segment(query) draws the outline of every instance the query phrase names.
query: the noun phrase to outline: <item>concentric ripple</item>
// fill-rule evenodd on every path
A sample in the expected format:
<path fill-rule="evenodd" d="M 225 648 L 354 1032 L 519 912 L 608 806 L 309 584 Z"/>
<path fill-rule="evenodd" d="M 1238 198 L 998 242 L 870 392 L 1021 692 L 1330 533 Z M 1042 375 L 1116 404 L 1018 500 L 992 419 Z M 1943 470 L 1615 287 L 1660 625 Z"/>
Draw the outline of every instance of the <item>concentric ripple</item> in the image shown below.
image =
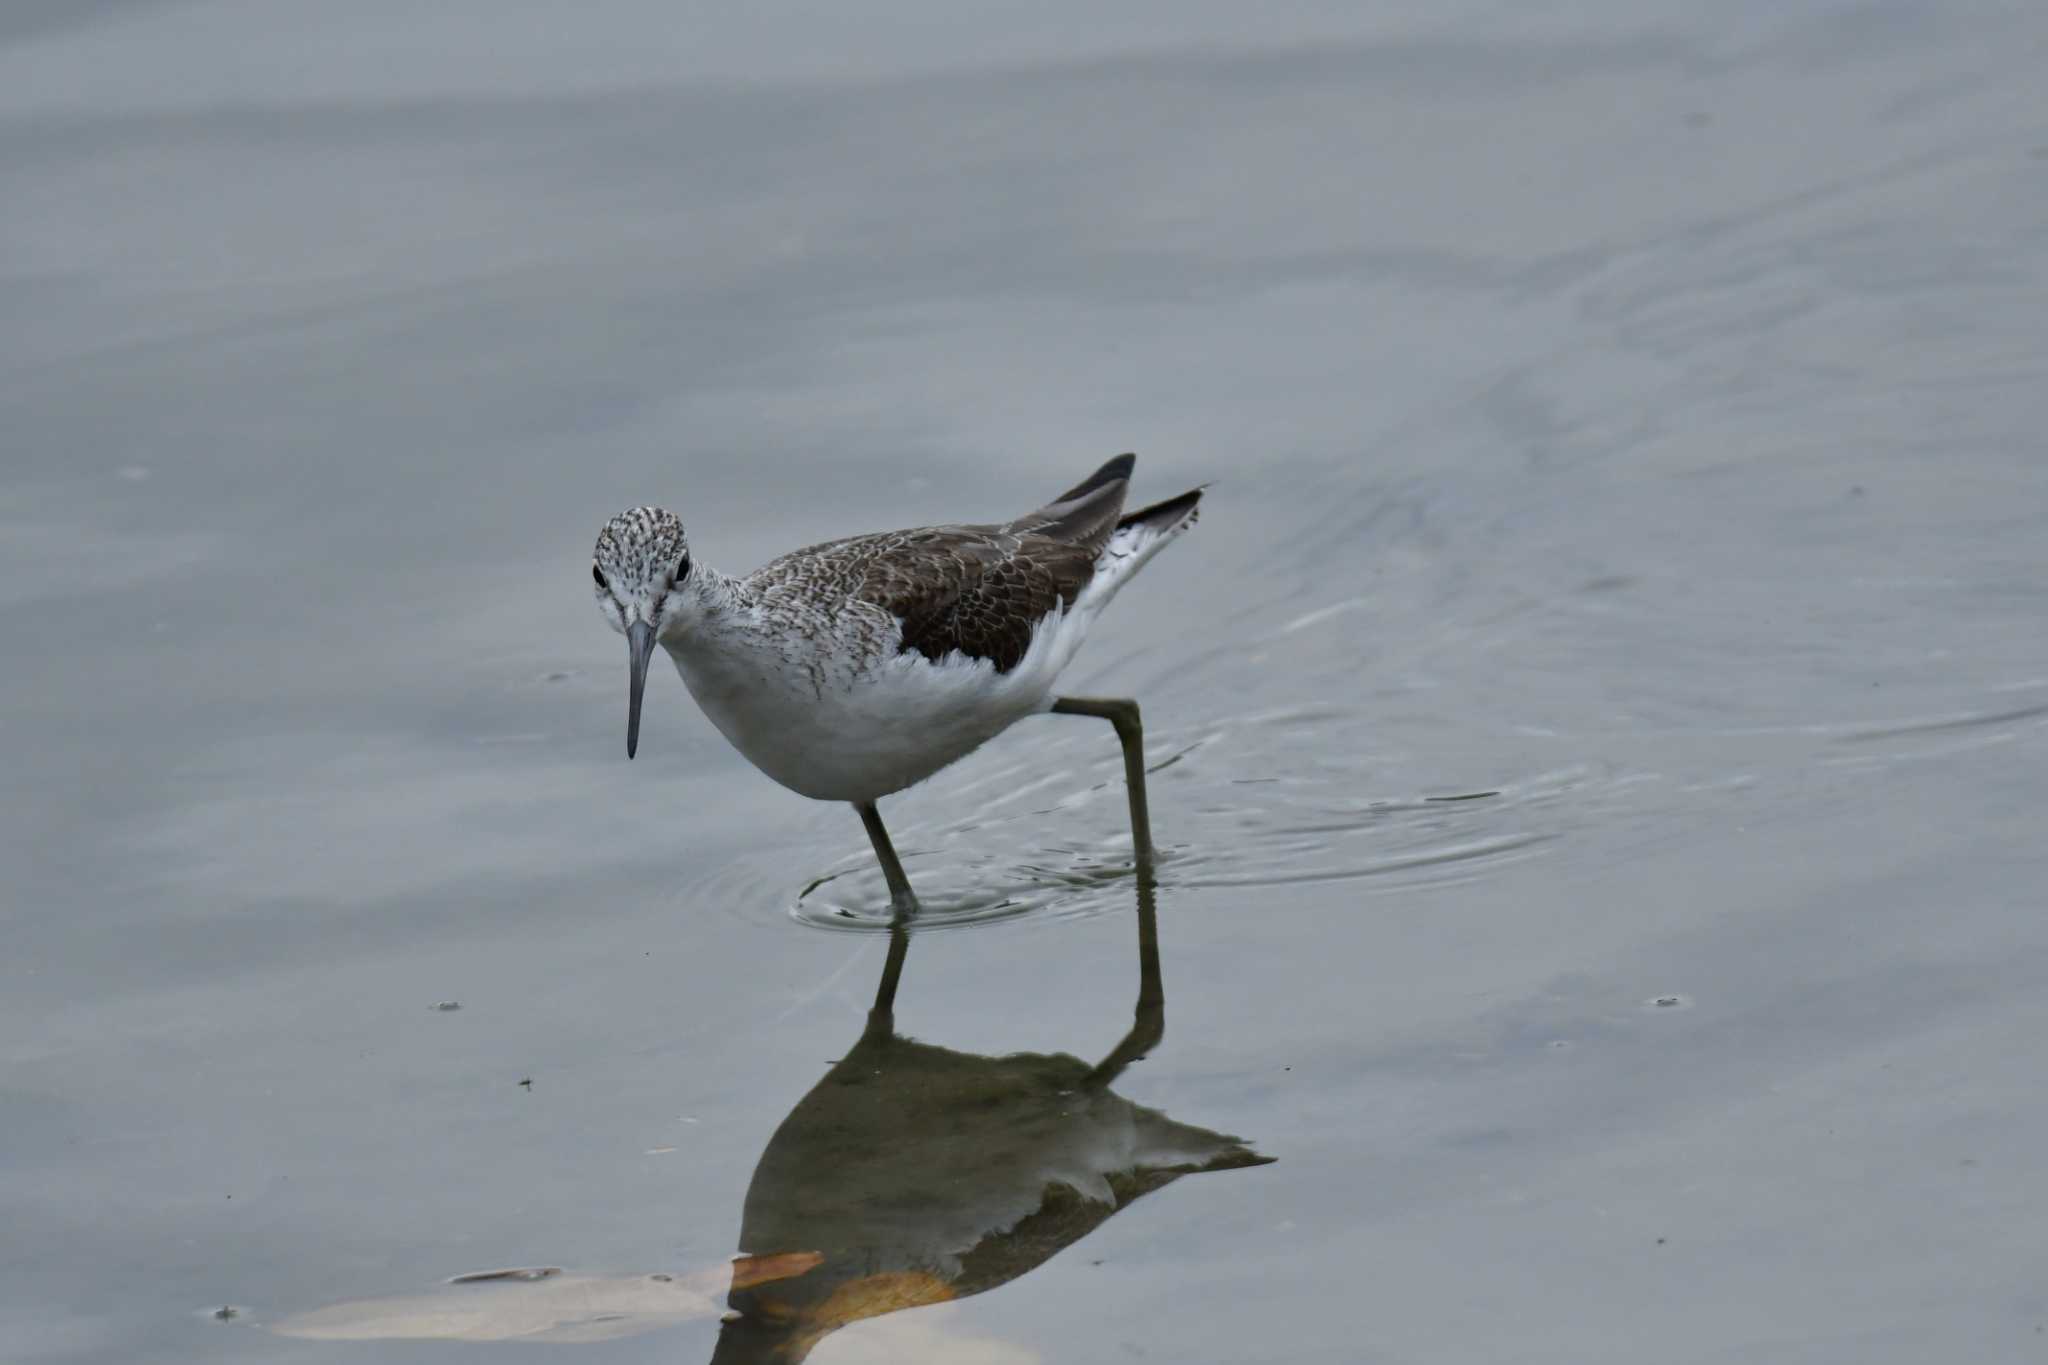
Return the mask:
<path fill-rule="evenodd" d="M 1412 892 L 1463 884 L 1538 856 L 1572 831 L 1641 802 L 1644 775 L 1624 776 L 1586 765 L 1544 769 L 1535 761 L 1560 746 L 1511 746 L 1498 771 L 1431 790 L 1410 790 L 1412 761 L 1372 750 L 1355 713 L 1320 708 L 1239 718 L 1198 731 L 1159 733 L 1148 746 L 1161 890 L 1238 889 L 1346 880 L 1378 893 Z M 884 815 L 921 903 L 919 931 L 984 926 L 1020 919 L 1057 920 L 1128 909 L 1134 871 L 1120 761 L 1108 737 L 1082 730 L 1015 747 L 1009 763 L 975 759 L 963 783 L 952 775 L 889 802 Z M 892 923 L 886 884 L 856 822 L 842 809 L 823 807 L 804 831 L 837 854 L 807 869 L 771 851 L 731 860 L 688 891 L 753 921 L 781 915 L 829 932 L 878 932 Z"/>

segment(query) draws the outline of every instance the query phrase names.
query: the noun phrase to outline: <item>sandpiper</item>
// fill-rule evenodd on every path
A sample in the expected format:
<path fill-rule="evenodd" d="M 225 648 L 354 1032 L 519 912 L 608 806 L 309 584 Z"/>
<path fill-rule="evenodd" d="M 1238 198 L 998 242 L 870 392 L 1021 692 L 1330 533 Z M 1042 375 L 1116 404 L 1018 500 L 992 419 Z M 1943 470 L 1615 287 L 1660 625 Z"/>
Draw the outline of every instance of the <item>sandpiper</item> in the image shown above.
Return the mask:
<path fill-rule="evenodd" d="M 597 539 L 594 557 L 595 600 L 604 617 L 629 643 L 628 757 L 636 753 L 646 669 L 655 643 L 666 649 L 698 705 L 729 742 L 768 776 L 802 795 L 854 804 L 870 836 L 898 914 L 914 913 L 916 900 L 877 810 L 876 801 L 933 775 L 1027 715 L 1047 712 L 1107 718 L 1120 738 L 1125 762 L 1137 878 L 1148 885 L 1154 878 L 1138 703 L 1130 699 L 1055 696 L 1054 685 L 1102 608 L 1152 556 L 1197 519 L 1200 488 L 1125 515 L 1122 509 L 1135 456 L 1125 453 L 1035 512 L 1005 523 L 937 526 L 851 537 L 793 551 L 740 578 L 693 562 L 678 517 L 656 506 L 630 509 L 609 520 Z"/>

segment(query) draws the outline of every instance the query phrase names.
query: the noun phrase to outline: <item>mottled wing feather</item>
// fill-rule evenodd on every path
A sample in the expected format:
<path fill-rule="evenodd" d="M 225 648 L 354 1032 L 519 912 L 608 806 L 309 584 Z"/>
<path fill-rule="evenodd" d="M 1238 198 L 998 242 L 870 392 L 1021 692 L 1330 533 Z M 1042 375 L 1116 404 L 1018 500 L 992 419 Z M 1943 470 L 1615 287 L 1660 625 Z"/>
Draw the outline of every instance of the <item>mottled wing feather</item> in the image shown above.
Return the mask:
<path fill-rule="evenodd" d="M 1005 529 L 1016 534 L 1034 533 L 1055 541 L 1085 547 L 1098 554 L 1116 527 L 1128 487 L 1128 474 L 1135 457 L 1126 455 L 1110 462 L 1088 480 L 1063 494 L 1053 502 L 1009 523 Z"/>
<path fill-rule="evenodd" d="M 746 588 L 767 598 L 800 603 L 791 613 L 835 619 L 846 609 L 863 605 L 890 613 L 900 626 L 899 652 L 914 652 L 936 661 L 954 653 L 991 662 L 1002 673 L 1021 663 L 1038 623 L 1057 608 L 1070 607 L 1094 574 L 1098 557 L 1117 526 L 1134 456 L 1119 456 L 1049 505 L 1007 524 L 939 526 L 855 537 L 800 549 L 769 563 L 746 580 Z"/>
<path fill-rule="evenodd" d="M 993 663 L 998 672 L 1008 672 L 1022 660 L 1038 622 L 1057 607 L 1070 607 L 1095 570 L 1095 549 L 994 526 L 936 528 L 901 534 L 869 560 L 856 596 L 894 614 L 902 624 L 902 649 L 936 660 L 954 652 Z"/>

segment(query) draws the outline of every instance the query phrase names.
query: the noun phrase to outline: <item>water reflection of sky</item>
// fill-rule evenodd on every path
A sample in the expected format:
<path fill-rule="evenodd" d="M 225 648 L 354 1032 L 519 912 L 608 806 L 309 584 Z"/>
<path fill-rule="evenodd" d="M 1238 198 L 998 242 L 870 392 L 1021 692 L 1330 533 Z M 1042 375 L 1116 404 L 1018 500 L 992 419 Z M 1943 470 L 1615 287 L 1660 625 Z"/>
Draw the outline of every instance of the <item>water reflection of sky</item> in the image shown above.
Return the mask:
<path fill-rule="evenodd" d="M 1046 1358 L 1253 1359 L 1285 1321 L 1291 1360 L 1635 1358 L 2019 1358 L 2039 1323 L 2038 1033 L 2043 543 L 2039 529 L 2045 110 L 2036 92 L 2041 20 L 2000 6 L 1425 6 L 1126 6 L 1110 17 L 913 7 L 690 13 L 620 1 L 567 26 L 544 6 L 310 9 L 196 2 L 10 5 L 0 24 L 0 790 L 3 1351 L 24 1360 L 309 1359 L 333 1350 L 245 1329 L 322 1305 L 424 1292 L 452 1274 L 509 1265 L 699 1272 L 731 1256 L 751 1175 L 777 1124 L 857 1031 L 883 941 L 814 931 L 791 916 L 808 882 L 865 895 L 858 827 L 761 780 L 658 678 L 640 762 L 618 756 L 622 660 L 583 597 L 590 537 L 609 511 L 653 497 L 679 508 L 703 557 L 730 570 L 839 531 L 1023 510 L 1121 448 L 1141 451 L 1137 497 L 1215 480 L 1203 524 L 1119 600 L 1074 682 L 1143 697 L 1155 758 L 1171 1037 L 1118 1085 L 1134 1104 L 1255 1139 L 1270 1169 L 1178 1184 L 928 1329 Z M 1030 914 L 918 941 L 903 1027 L 962 1055 L 1094 1053 L 1128 1025 L 1130 906 L 1115 884 L 1066 876 L 1114 853 L 1116 755 L 1102 734 L 1028 728 L 900 801 L 890 817 L 921 884 L 1023 887 Z M 659 1337 L 575 1348 L 593 1359 L 710 1358 L 716 1323 L 699 1317 Z"/>

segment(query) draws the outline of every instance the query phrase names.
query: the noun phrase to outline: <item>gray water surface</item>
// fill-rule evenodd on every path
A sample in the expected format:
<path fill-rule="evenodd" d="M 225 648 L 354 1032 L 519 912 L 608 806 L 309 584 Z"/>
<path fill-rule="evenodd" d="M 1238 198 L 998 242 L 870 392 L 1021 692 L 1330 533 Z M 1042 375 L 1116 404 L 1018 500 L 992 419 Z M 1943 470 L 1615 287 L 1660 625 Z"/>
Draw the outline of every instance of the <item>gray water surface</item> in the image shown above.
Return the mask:
<path fill-rule="evenodd" d="M 2048 11 L 2017 4 L 1224 5 L 751 7 L 744 16 L 649 1 L 330 5 L 115 0 L 7 6 L 0 25 L 0 1350 L 6 1362 L 712 1360 L 729 1259 L 812 1316 L 812 1362 L 2005 1362 L 2048 1354 L 2048 1118 L 2038 1048 L 2048 1028 L 2048 532 Z M 1140 451 L 1135 499 L 1211 482 L 1201 525 L 1120 596 L 1069 677 L 1074 691 L 1141 698 L 1152 752 L 1161 1040 L 1126 1045 L 1147 998 L 1116 746 L 1105 725 L 1038 718 L 884 809 L 925 895 L 975 923 L 913 939 L 889 1031 L 868 1027 L 891 940 L 865 931 L 883 895 L 855 817 L 781 791 L 728 750 L 671 676 L 653 678 L 639 761 L 624 761 L 624 651 L 588 605 L 589 545 L 610 512 L 654 500 L 681 512 L 699 558 L 734 572 L 835 533 L 1022 513 L 1124 448 Z M 453 1346 L 449 1314 L 583 1339 L 582 1345 Z M 339 1320 L 375 1338 L 347 1346 L 285 1331 Z M 875 1092 L 845 1060 L 889 1048 Z M 446 1285 L 502 1267 L 556 1275 Z"/>

